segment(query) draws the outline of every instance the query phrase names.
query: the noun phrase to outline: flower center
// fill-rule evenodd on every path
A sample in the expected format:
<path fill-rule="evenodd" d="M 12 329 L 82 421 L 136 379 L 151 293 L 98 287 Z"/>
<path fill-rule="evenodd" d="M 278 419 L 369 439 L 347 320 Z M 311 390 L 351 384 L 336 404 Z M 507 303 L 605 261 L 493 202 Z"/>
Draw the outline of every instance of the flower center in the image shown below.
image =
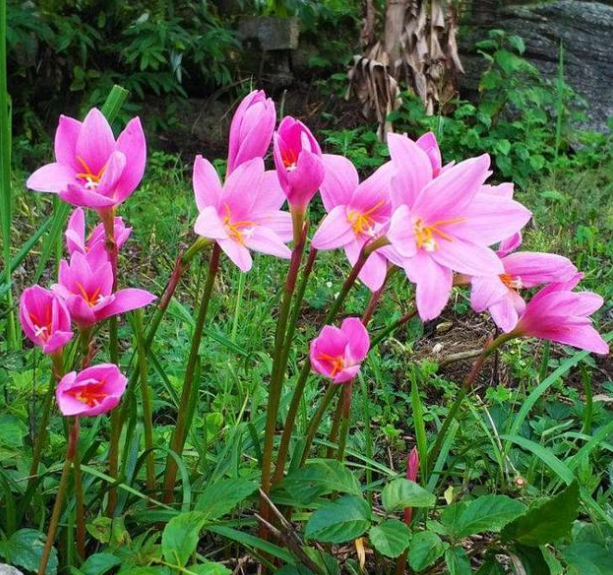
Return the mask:
<path fill-rule="evenodd" d="M 105 383 L 104 379 L 97 382 L 89 384 L 81 388 L 68 390 L 67 393 L 82 403 L 86 404 L 89 407 L 94 407 L 101 403 L 102 400 L 110 395 L 101 390 Z"/>
<path fill-rule="evenodd" d="M 340 356 L 335 357 L 324 353 L 320 353 L 318 357 L 319 361 L 324 361 L 330 364 L 331 370 L 330 376 L 333 377 L 335 376 L 345 368 L 344 358 Z"/>
<path fill-rule="evenodd" d="M 385 205 L 385 200 L 382 200 L 366 212 L 362 212 L 358 210 L 350 210 L 347 215 L 347 221 L 351 224 L 355 234 L 357 235 L 362 234 L 366 234 L 370 236 L 374 236 L 374 227 L 376 222 L 373 216 L 381 207 Z"/>
<path fill-rule="evenodd" d="M 281 150 L 282 160 L 284 165 L 288 171 L 292 171 L 296 169 L 298 157 L 295 151 L 291 149 L 287 150 Z"/>
<path fill-rule="evenodd" d="M 80 282 L 76 282 L 80 294 L 85 300 L 90 308 L 93 307 L 102 301 L 104 297 L 101 293 L 101 288 L 99 287 L 90 295 Z"/>
<path fill-rule="evenodd" d="M 83 172 L 77 173 L 76 177 L 80 179 L 85 180 L 85 188 L 91 190 L 97 188 L 106 168 L 103 166 L 97 174 L 93 173 L 87 164 L 82 158 L 77 156 L 77 160 L 81 165 L 83 169 Z"/>
<path fill-rule="evenodd" d="M 518 290 L 523 288 L 523 283 L 520 276 L 514 277 L 507 273 L 499 275 L 500 280 L 510 289 Z"/>
<path fill-rule="evenodd" d="M 223 220 L 223 224 L 230 237 L 241 245 L 244 245 L 244 237 L 250 235 L 252 229 L 244 229 L 247 228 L 252 228 L 256 226 L 255 222 L 247 221 L 238 221 L 232 222 L 230 208 L 228 204 L 225 204 L 225 211 L 226 213 Z"/>
<path fill-rule="evenodd" d="M 429 225 L 424 225 L 423 221 L 420 217 L 414 221 L 413 230 L 415 235 L 417 247 L 428 252 L 433 252 L 439 247 L 438 240 L 443 240 L 451 242 L 455 240 L 447 233 L 440 229 L 441 226 L 462 222 L 466 218 L 459 217 L 446 220 L 441 220 Z"/>
<path fill-rule="evenodd" d="M 45 343 L 48 341 L 51 335 L 52 327 L 52 316 L 51 305 L 47 304 L 45 308 L 45 318 L 39 318 L 36 313 L 30 312 L 29 314 L 34 326 L 35 336 Z"/>

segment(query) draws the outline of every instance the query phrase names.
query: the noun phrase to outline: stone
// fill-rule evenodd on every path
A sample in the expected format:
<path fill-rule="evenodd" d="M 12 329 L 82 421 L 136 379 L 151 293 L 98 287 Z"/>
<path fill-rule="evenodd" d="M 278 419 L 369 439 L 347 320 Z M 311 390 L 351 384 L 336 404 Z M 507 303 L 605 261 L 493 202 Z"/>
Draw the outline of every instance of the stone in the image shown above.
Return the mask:
<path fill-rule="evenodd" d="M 0 563 L 0 575 L 24 575 L 22 571 L 18 570 L 18 569 L 7 564 L 4 564 Z"/>
<path fill-rule="evenodd" d="M 462 42 L 462 61 L 465 65 L 466 75 L 460 78 L 460 87 L 473 92 L 486 63 L 471 47 L 475 41 L 485 37 L 488 29 L 496 28 L 523 37 L 526 47 L 524 57 L 538 68 L 546 78 L 556 79 L 558 72 L 560 41 L 564 47 L 564 67 L 565 81 L 581 96 L 586 100 L 588 121 L 584 127 L 603 132 L 607 131 L 607 120 L 613 116 L 613 20 L 613 7 L 600 2 L 572 0 L 558 0 L 536 5 L 509 6 L 499 9 L 493 17 Z"/>
<path fill-rule="evenodd" d="M 262 51 L 267 52 L 283 50 L 294 50 L 298 47 L 300 30 L 299 21 L 295 18 L 259 17 L 242 18 L 239 22 L 238 29 L 239 38 L 244 41 L 257 40 Z"/>

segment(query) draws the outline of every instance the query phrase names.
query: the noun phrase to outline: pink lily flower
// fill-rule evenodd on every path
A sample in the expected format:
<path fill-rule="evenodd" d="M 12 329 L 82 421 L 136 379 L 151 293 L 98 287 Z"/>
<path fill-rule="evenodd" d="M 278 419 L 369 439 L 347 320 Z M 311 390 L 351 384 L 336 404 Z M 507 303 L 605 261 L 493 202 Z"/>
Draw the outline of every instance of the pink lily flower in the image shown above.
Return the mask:
<path fill-rule="evenodd" d="M 67 248 L 70 255 L 77 251 L 84 254 L 88 253 L 91 249 L 105 249 L 105 244 L 106 238 L 103 223 L 97 224 L 92 231 L 86 241 L 85 236 L 85 214 L 83 208 L 76 208 L 69 219 L 67 228 L 65 234 Z M 130 236 L 132 231 L 132 227 L 126 227 L 122 217 L 114 217 L 114 237 L 118 249 L 120 249 Z"/>
<path fill-rule="evenodd" d="M 323 163 L 326 169 L 326 175 L 321 185 L 321 194 L 324 206 L 328 214 L 321 223 L 312 240 L 312 246 L 319 250 L 330 250 L 343 247 L 350 264 L 354 265 L 365 243 L 383 233 L 392 213 L 391 199 L 389 193 L 391 179 L 395 169 L 390 162 L 382 166 L 360 185 L 357 171 L 351 162 L 340 155 L 322 155 Z M 358 276 L 371 291 L 377 291 L 382 286 L 386 276 L 388 267 L 387 260 L 383 254 L 375 252 L 370 255 Z"/>
<path fill-rule="evenodd" d="M 430 160 L 433 177 L 437 177 L 440 173 L 442 169 L 442 157 L 435 134 L 432 132 L 427 132 L 418 138 L 415 142 L 426 154 Z"/>
<path fill-rule="evenodd" d="M 69 264 L 65 259 L 60 262 L 58 282 L 52 286 L 53 291 L 64 299 L 74 321 L 81 328 L 87 328 L 109 317 L 146 306 L 156 299 L 154 295 L 145 290 L 133 288 L 123 289 L 112 293 L 113 277 L 112 266 L 103 250 L 94 250 L 85 255 L 77 251 L 73 253 Z"/>
<path fill-rule="evenodd" d="M 44 354 L 57 354 L 72 339 L 73 335 L 71 328 L 71 318 L 65 303 L 54 293 L 39 286 L 35 285 L 24 290 L 20 298 L 19 317 L 25 335 L 36 345 L 42 348 Z"/>
<path fill-rule="evenodd" d="M 239 165 L 257 157 L 264 157 L 270 145 L 276 121 L 276 111 L 274 102 L 270 98 L 266 98 L 265 92 L 261 90 L 256 90 L 247 95 L 241 102 L 235 113 L 230 127 L 229 144 L 229 151 L 227 169 L 227 175 L 231 174 Z"/>
<path fill-rule="evenodd" d="M 365 358 L 369 350 L 370 342 L 367 330 L 358 318 L 346 318 L 342 323 L 340 329 L 331 325 L 324 326 L 318 337 L 311 342 L 310 351 L 310 358 L 313 370 L 317 373 L 331 378 L 334 383 L 339 384 L 349 381 L 355 377 L 360 370 L 361 363 Z"/>
<path fill-rule="evenodd" d="M 512 333 L 518 336 L 534 337 L 548 340 L 603 355 L 607 355 L 609 351 L 609 346 L 595 329 L 589 316 L 602 307 L 604 302 L 602 297 L 592 292 L 571 292 L 583 275 L 577 273 L 572 280 L 548 285 L 532 297 L 528 303 Z"/>
<path fill-rule="evenodd" d="M 195 161 L 193 179 L 196 201 L 200 213 L 193 228 L 198 235 L 216 241 L 229 258 L 244 272 L 249 271 L 252 266 L 251 250 L 287 259 L 292 255 L 285 243 L 292 238 L 292 227 L 290 214 L 280 210 L 285 198 L 274 172 L 265 172 L 263 158 L 255 158 L 238 166 L 227 179 L 223 187 L 213 165 L 199 155 Z"/>
<path fill-rule="evenodd" d="M 416 302 L 420 317 L 425 321 L 438 317 L 450 297 L 454 271 L 473 276 L 498 275 L 505 272 L 497 255 L 488 247 L 515 233 L 527 223 L 532 213 L 515 200 L 481 192 L 481 188 L 489 174 L 490 159 L 487 155 L 467 160 L 442 171 L 438 177 L 434 178 L 430 160 L 425 152 L 407 137 L 390 134 L 388 140 L 393 163 L 397 171 L 392 180 L 392 200 L 395 208 L 387 236 L 394 249 L 383 252 L 392 262 L 403 267 L 409 279 L 416 284 Z"/>
<path fill-rule="evenodd" d="M 505 332 L 510 332 L 515 328 L 520 314 L 524 311 L 526 304 L 519 291 L 554 282 L 564 282 L 573 278 L 577 273 L 577 269 L 568 258 L 554 254 L 533 252 L 511 252 L 522 243 L 519 237 L 519 242 L 515 240 L 506 243 L 502 252 L 497 252 L 504 269 L 503 273 L 498 275 L 476 276 L 471 278 L 471 305 L 476 312 L 480 313 L 488 309 L 495 323 Z"/>
<path fill-rule="evenodd" d="M 91 417 L 107 413 L 117 406 L 126 388 L 127 380 L 116 365 L 107 363 L 89 367 L 78 373 L 74 371 L 67 374 L 60 380 L 56 389 L 56 401 L 61 412 L 65 417 L 76 416 Z"/>
<path fill-rule="evenodd" d="M 104 211 L 119 205 L 131 195 L 141 181 L 144 172 L 146 160 L 146 142 L 139 118 L 131 119 L 116 141 L 108 121 L 98 109 L 94 108 L 88 113 L 83 122 L 61 115 L 55 138 L 55 162 L 45 165 L 34 172 L 27 181 L 27 187 L 36 191 L 59 194 L 61 199 L 76 206 L 80 206 Z"/>
<path fill-rule="evenodd" d="M 285 117 L 273 137 L 273 156 L 280 184 L 289 202 L 291 209 L 303 214 L 324 179 L 325 173 L 320 146 L 309 129 L 301 122 L 291 117 Z"/>

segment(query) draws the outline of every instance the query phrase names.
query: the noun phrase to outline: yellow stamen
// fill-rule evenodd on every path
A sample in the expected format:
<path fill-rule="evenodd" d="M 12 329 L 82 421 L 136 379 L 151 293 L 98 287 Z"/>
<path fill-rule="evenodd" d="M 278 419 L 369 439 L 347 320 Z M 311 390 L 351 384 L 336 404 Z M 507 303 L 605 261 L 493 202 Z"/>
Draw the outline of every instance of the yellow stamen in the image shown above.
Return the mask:
<path fill-rule="evenodd" d="M 96 383 L 90 384 L 81 389 L 68 390 L 67 393 L 82 403 L 86 404 L 90 407 L 94 407 L 100 403 L 102 399 L 106 398 L 110 394 L 98 390 L 105 384 L 105 378 Z"/>
<path fill-rule="evenodd" d="M 355 234 L 372 234 L 372 229 L 376 223 L 372 215 L 386 203 L 384 199 L 373 207 L 365 212 L 361 212 L 358 210 L 352 210 L 348 212 L 347 219 L 352 226 Z"/>
<path fill-rule="evenodd" d="M 417 247 L 430 252 L 436 250 L 438 247 L 438 243 L 434 236 L 436 236 L 446 241 L 453 242 L 454 238 L 447 233 L 438 228 L 441 226 L 458 223 L 463 221 L 467 218 L 461 217 L 438 221 L 425 227 L 421 218 L 417 219 L 414 224 L 414 232 L 416 239 Z"/>
<path fill-rule="evenodd" d="M 516 290 L 523 288 L 522 282 L 520 277 L 514 277 L 509 274 L 505 273 L 499 275 L 500 280 L 510 289 Z"/>
<path fill-rule="evenodd" d="M 324 353 L 320 353 L 318 357 L 319 360 L 328 362 L 331 364 L 332 370 L 330 374 L 332 378 L 333 377 L 343 370 L 345 366 L 343 357 L 337 356 L 339 357 L 334 357 Z"/>
<path fill-rule="evenodd" d="M 101 290 L 100 287 L 96 288 L 96 289 L 92 295 L 89 295 L 83 286 L 80 282 L 75 282 L 82 296 L 86 301 L 89 307 L 95 306 L 98 302 Z"/>
<path fill-rule="evenodd" d="M 223 223 L 232 239 L 238 242 L 239 244 L 244 245 L 244 238 L 242 233 L 241 228 L 248 228 L 256 226 L 257 224 L 253 222 L 249 221 L 241 221 L 231 222 L 231 214 L 230 209 L 228 204 L 225 204 L 226 215 L 224 216 Z"/>
<path fill-rule="evenodd" d="M 88 183 L 97 185 L 100 181 L 103 175 L 105 170 L 105 166 L 103 166 L 97 174 L 93 173 L 87 164 L 82 158 L 77 156 L 77 160 L 82 166 L 84 171 L 76 174 L 76 177 L 80 179 L 86 180 Z"/>

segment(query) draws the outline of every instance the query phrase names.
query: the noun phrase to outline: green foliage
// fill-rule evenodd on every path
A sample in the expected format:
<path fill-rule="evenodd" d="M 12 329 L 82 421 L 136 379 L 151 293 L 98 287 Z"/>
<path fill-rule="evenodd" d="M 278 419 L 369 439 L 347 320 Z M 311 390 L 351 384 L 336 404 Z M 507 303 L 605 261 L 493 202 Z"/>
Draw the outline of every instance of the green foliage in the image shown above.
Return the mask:
<path fill-rule="evenodd" d="M 383 506 L 387 512 L 396 512 L 408 507 L 429 507 L 435 505 L 436 499 L 434 495 L 414 482 L 403 478 L 398 478 L 387 485 L 383 490 L 381 496 Z"/>

